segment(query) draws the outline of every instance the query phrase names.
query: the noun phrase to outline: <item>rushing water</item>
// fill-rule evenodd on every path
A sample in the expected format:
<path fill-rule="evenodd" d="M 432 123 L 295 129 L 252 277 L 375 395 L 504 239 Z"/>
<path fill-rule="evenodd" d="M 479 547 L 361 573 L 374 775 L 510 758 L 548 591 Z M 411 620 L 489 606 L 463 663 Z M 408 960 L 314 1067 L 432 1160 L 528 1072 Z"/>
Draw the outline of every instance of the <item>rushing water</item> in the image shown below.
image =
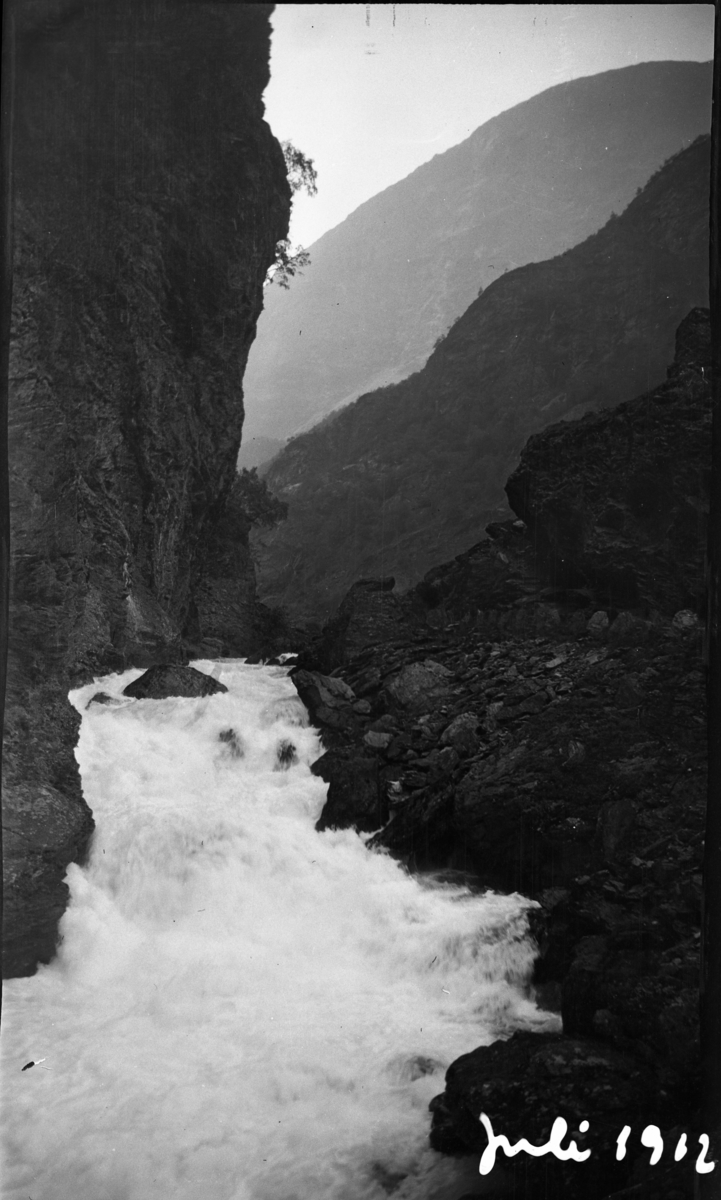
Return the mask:
<path fill-rule="evenodd" d="M 96 827 L 89 864 L 68 868 L 71 902 L 61 924 L 63 943 L 57 959 L 34 976 L 5 984 L 3 1011 L 4 1197 L 20 1200 L 366 1200 L 458 1197 L 458 1164 L 428 1150 L 428 1101 L 441 1090 L 450 1060 L 517 1027 L 549 1023 L 525 994 L 533 955 L 522 897 L 485 894 L 413 879 L 387 855 L 370 852 L 354 831 L 314 831 L 327 786 L 309 772 L 321 748 L 285 671 L 228 660 L 194 664 L 225 682 L 230 692 L 201 699 L 129 700 L 120 692 L 140 671 L 107 677 L 70 695 L 83 717 L 77 756 Z M 117 698 L 112 705 L 87 704 L 99 688 Z"/>

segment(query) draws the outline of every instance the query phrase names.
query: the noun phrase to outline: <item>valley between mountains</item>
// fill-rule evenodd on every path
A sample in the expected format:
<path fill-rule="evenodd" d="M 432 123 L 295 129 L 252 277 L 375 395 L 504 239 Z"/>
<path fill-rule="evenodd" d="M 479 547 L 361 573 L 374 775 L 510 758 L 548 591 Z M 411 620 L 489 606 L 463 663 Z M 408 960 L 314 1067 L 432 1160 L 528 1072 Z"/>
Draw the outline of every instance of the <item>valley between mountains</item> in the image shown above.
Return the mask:
<path fill-rule="evenodd" d="M 392 855 L 405 882 L 522 893 L 534 902 L 529 926 L 538 955 L 522 998 L 555 1015 L 562 1033 L 519 1033 L 465 1049 L 422 1116 L 435 1162 L 476 1163 L 484 1145 L 480 1110 L 508 1137 L 544 1142 L 560 1113 L 579 1144 L 593 1147 L 593 1167 L 520 1155 L 484 1183 L 482 1195 L 517 1200 L 694 1200 L 696 1144 L 704 1129 L 699 993 L 708 745 L 709 526 L 714 313 L 709 310 L 710 63 L 645 63 L 562 85 L 504 113 L 358 210 L 311 248 L 311 265 L 285 295 L 266 283 L 289 227 L 292 194 L 282 147 L 265 120 L 273 5 L 109 1 L 102 11 L 67 0 L 35 0 L 17 22 L 19 144 L 13 174 L 14 246 L 9 380 L 10 622 L 3 754 L 4 976 L 29 997 L 57 968 L 79 878 L 98 837 L 75 757 L 81 718 L 68 693 L 131 667 L 151 671 L 120 696 L 91 695 L 93 722 L 134 703 L 200 698 L 229 689 L 187 665 L 239 658 L 287 672 L 322 741 L 302 786 L 328 793 L 307 843 L 350 844 L 366 864 Z M 291 737 L 313 739 L 295 697 L 282 696 L 283 742 L 267 772 L 274 804 L 299 763 Z M 259 1150 L 253 1197 L 268 1196 L 264 1133 L 239 1068 L 225 1124 L 242 1112 Z M 237 828 L 246 794 L 232 783 L 244 752 L 241 726 L 212 734 Z M 658 1125 L 668 1150 L 654 1168 L 639 1140 L 644 1124 Z M 250 478 L 235 467 L 255 439 L 275 456 Z M 373 1196 L 402 1194 L 410 1176 L 377 1170 Z M 203 1127 L 203 1165 L 234 1174 Z M 153 852 L 152 795 L 141 794 L 139 829 Z M 676 1163 L 669 1149 L 686 1131 L 692 1152 Z M 614 1152 L 623 1125 L 633 1126 L 625 1159 Z M 265 748 L 267 713 L 259 709 L 256 744 Z M 339 1090 L 329 1069 L 329 1128 Z M 103 1160 L 113 1195 L 125 1184 Z M 262 952 L 264 913 L 250 931 Z M 221 1010 L 237 1016 L 229 986 Z M 167 1104 L 174 1153 L 174 1097 Z M 173 841 L 183 882 L 182 839 Z"/>
<path fill-rule="evenodd" d="M 400 383 L 365 395 L 290 442 L 265 470 L 267 486 L 290 507 L 287 522 L 255 534 L 261 598 L 303 620 L 329 615 L 356 577 L 393 574 L 401 590 L 417 582 L 434 564 L 466 549 L 488 522 L 510 516 L 503 489 L 527 438 L 551 423 L 617 405 L 654 386 L 673 356 L 675 330 L 691 307 L 708 304 L 708 240 L 709 138 L 701 137 L 662 166 L 626 208 L 585 241 L 557 257 L 510 271 L 476 298 L 434 350 L 423 368 Z"/>

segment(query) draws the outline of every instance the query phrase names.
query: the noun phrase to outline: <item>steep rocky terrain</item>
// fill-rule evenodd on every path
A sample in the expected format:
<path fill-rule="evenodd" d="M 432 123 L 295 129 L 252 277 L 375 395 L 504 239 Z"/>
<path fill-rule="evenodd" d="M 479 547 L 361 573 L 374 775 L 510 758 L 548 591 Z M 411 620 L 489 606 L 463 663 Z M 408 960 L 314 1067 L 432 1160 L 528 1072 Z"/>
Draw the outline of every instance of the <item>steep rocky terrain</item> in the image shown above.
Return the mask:
<path fill-rule="evenodd" d="M 710 489 L 709 430 L 707 399 L 711 365 L 708 349 L 708 317 L 705 310 L 696 309 L 681 324 L 676 337 L 676 355 L 665 384 L 646 395 L 600 414 L 589 414 L 577 423 L 553 425 L 529 440 L 523 452 L 520 465 L 505 485 L 510 505 L 527 524 L 538 554 L 546 560 L 545 569 L 560 584 L 591 587 L 616 607 L 643 605 L 670 613 L 681 608 L 699 609 L 704 597 L 703 561 Z"/>
<path fill-rule="evenodd" d="M 518 1200 L 598 1200 L 634 1184 L 638 1195 L 690 1200 L 698 1149 L 698 1007 L 700 914 L 706 773 L 702 620 L 711 413 L 709 313 L 696 309 L 678 329 L 676 357 L 664 384 L 615 410 L 551 428 L 529 441 L 508 491 L 518 518 L 490 526 L 488 540 L 434 571 L 413 591 L 398 596 L 390 579 L 356 583 L 316 646 L 307 650 L 293 675 L 328 750 L 313 767 L 330 785 L 319 828 L 355 825 L 415 869 L 480 888 L 519 889 L 539 902 L 534 927 L 540 950 L 534 986 L 539 1003 L 562 1013 L 563 1033 L 554 1035 L 523 1034 L 465 1054 L 448 1070 L 445 1093 L 433 1100 L 431 1144 L 447 1154 L 480 1154 L 486 1143 L 478 1112 L 486 1111 L 496 1132 L 545 1142 L 555 1117 L 564 1116 L 579 1145 L 593 1150 L 592 1170 L 524 1155 L 504 1164 Z M 674 471 L 665 479 L 664 528 L 644 517 L 643 480 L 658 454 L 659 466 L 675 440 Z M 601 493 L 625 518 L 612 524 L 625 586 L 596 566 L 610 528 L 602 519 Z M 667 1149 L 661 1164 L 651 1170 L 638 1138 L 648 1121 L 661 1127 Z M 626 1159 L 617 1163 L 615 1141 L 626 1123 L 632 1126 Z M 646 447 L 627 459 L 629 428 L 644 432 Z M 689 1157 L 674 1165 L 672 1151 L 684 1129 L 689 1135 Z M 675 530 L 683 526 L 688 545 L 678 562 Z M 577 1128 L 584 1118 L 592 1124 L 586 1139 Z"/>
<path fill-rule="evenodd" d="M 252 623 L 252 572 L 244 529 L 233 534 L 235 549 L 207 535 L 218 526 L 234 475 L 243 419 L 242 377 L 262 303 L 262 286 L 278 240 L 287 232 L 290 197 L 282 151 L 263 118 L 262 94 L 268 80 L 270 5 L 127 0 L 77 5 L 67 0 L 35 0 L 17 7 L 14 178 L 14 269 L 10 415 L 12 590 L 4 760 L 5 906 L 5 974 L 27 973 L 51 956 L 66 893 L 62 879 L 67 862 L 83 855 L 93 822 L 80 794 L 74 754 L 78 719 L 67 700 L 68 688 L 98 671 L 187 658 L 188 644 L 223 635 L 228 583 L 248 601 L 233 613 L 236 644 L 251 650 L 258 642 Z"/>
<path fill-rule="evenodd" d="M 265 475 L 270 488 L 289 503 L 289 519 L 270 536 L 259 539 L 262 595 L 296 614 L 329 612 L 356 577 L 394 574 L 401 589 L 418 580 L 433 565 L 470 545 L 487 522 L 508 514 L 502 487 L 528 435 L 553 422 L 631 399 L 660 379 L 673 355 L 675 327 L 693 305 L 708 303 L 709 138 L 702 138 L 666 163 L 622 214 L 589 239 L 558 257 L 512 271 L 486 289 L 449 331 L 421 371 L 397 385 L 371 393 L 289 443 Z"/>
<path fill-rule="evenodd" d="M 364 204 L 310 247 L 311 262 L 287 293 L 271 287 L 246 375 L 249 435 L 286 439 L 341 405 L 374 388 L 399 381 L 423 366 L 435 343 L 484 288 L 512 268 L 552 258 L 582 241 L 628 205 L 635 193 L 668 157 L 710 128 L 711 64 L 652 61 L 555 86 L 487 122 L 459 145 L 438 156 Z"/>

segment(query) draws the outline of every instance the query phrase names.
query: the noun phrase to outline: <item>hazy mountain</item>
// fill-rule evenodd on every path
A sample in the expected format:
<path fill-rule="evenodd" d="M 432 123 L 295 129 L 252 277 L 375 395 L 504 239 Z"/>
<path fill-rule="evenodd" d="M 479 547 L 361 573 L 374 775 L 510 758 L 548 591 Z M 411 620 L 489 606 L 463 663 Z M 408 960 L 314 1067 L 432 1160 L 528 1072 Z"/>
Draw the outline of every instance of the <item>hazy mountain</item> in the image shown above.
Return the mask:
<path fill-rule="evenodd" d="M 268 462 L 278 454 L 285 444 L 284 440 L 260 436 L 246 438 L 244 435 L 237 462 L 238 469 L 260 467 Z"/>
<path fill-rule="evenodd" d="M 267 484 L 291 506 L 288 521 L 276 530 L 261 557 L 261 591 L 265 599 L 284 603 L 297 614 L 327 611 L 359 576 L 394 574 L 402 587 L 476 541 L 488 521 L 508 513 L 502 488 L 528 435 L 563 418 L 576 417 L 589 409 L 614 406 L 659 384 L 673 355 L 675 328 L 693 306 L 708 304 L 709 138 L 704 136 L 662 166 L 620 217 L 613 216 L 603 229 L 561 256 L 509 272 L 477 298 L 437 347 L 422 370 L 398 384 L 368 394 L 290 442 L 267 471 Z"/>
<path fill-rule="evenodd" d="M 599 229 L 614 211 L 621 212 L 651 175 L 670 155 L 710 129 L 711 63 L 653 61 L 556 86 L 490 120 L 459 145 L 438 156 L 364 204 L 311 247 L 311 264 L 287 291 L 270 286 L 244 380 L 246 419 L 244 440 L 261 435 L 283 439 L 311 425 L 333 409 L 370 389 L 400 380 L 424 364 L 435 342 L 484 288 L 510 269 L 558 255 Z"/>

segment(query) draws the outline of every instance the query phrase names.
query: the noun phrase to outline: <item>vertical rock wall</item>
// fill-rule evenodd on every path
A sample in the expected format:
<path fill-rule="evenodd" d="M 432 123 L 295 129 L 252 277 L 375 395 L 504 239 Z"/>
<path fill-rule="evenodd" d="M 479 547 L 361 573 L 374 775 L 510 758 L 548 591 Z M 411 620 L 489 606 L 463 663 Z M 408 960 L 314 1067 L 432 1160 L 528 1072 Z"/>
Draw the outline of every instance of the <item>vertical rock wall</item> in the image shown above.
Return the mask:
<path fill-rule="evenodd" d="M 56 921 L 66 902 L 61 879 L 68 861 L 83 854 L 93 822 L 81 796 L 74 757 L 77 717 L 67 702 L 68 687 L 96 672 L 184 657 L 183 639 L 203 636 L 194 594 L 202 585 L 209 532 L 221 514 L 234 473 L 243 422 L 242 377 L 262 304 L 262 284 L 277 241 L 286 235 L 291 201 L 282 152 L 263 118 L 262 94 L 269 77 L 271 5 L 191 0 L 25 0 L 15 11 L 14 285 L 10 375 L 11 613 L 5 746 L 5 975 L 28 973 L 53 953 Z M 242 584 L 252 592 L 252 566 L 246 557 Z"/>

